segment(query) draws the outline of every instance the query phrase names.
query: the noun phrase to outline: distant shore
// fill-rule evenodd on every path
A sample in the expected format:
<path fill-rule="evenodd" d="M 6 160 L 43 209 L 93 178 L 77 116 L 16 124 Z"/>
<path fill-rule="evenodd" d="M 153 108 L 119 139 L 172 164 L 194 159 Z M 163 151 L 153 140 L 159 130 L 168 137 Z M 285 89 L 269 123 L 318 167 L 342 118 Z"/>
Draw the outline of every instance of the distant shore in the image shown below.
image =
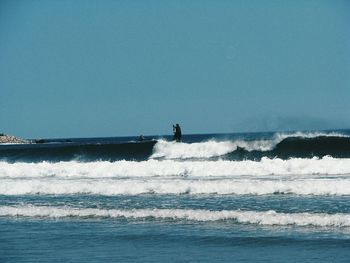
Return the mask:
<path fill-rule="evenodd" d="M 29 143 L 29 141 L 22 139 L 18 138 L 14 136 L 4 134 L 0 134 L 0 144 L 20 144 Z"/>

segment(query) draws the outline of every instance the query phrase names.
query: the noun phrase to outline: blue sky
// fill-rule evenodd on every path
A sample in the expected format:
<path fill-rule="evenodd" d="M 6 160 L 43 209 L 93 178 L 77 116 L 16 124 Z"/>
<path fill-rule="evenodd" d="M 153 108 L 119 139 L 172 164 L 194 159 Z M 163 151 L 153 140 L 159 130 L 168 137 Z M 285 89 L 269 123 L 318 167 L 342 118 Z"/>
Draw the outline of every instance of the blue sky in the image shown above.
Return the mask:
<path fill-rule="evenodd" d="M 142 0 L 101 1 L 81 0 L 69 1 L 25 0 L 0 0 L 0 131 L 27 138 L 46 137 L 78 137 L 170 134 L 172 123 L 180 123 L 184 133 L 241 132 L 275 130 L 292 130 L 350 128 L 350 3 L 346 1 L 329 0 L 263 1 L 259 0 L 245 1 L 193 1 Z"/>

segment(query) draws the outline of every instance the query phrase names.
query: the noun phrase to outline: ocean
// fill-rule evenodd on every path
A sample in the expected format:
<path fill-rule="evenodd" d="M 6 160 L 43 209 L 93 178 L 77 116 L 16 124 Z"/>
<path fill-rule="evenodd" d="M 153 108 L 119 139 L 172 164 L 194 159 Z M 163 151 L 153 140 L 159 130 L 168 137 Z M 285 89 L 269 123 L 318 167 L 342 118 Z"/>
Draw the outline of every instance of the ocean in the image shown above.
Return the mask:
<path fill-rule="evenodd" d="M 141 141 L 136 137 L 46 139 L 30 144 L 14 144 L 0 145 L 0 262 L 239 262 L 350 262 L 350 130 L 316 131 L 183 135 L 183 141 L 178 143 L 171 141 L 171 136 L 147 136 Z"/>

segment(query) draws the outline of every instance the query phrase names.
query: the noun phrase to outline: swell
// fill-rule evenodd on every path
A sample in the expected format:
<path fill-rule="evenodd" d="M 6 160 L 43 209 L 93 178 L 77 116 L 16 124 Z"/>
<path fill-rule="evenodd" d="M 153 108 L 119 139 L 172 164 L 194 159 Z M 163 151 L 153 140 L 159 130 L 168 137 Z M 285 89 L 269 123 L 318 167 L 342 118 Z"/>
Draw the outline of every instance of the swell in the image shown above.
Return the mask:
<path fill-rule="evenodd" d="M 62 161 L 77 160 L 86 161 L 105 160 L 109 161 L 124 160 L 129 160 L 142 161 L 150 159 L 163 160 L 189 160 L 193 159 L 206 160 L 217 160 L 221 159 L 230 160 L 260 160 L 264 157 L 285 159 L 294 158 L 303 158 L 322 157 L 328 155 L 337 158 L 350 158 L 350 137 L 341 134 L 331 133 L 304 133 L 282 134 L 278 133 L 269 138 L 241 139 L 226 140 L 218 141 L 214 139 L 198 142 L 193 141 L 177 143 L 161 139 L 138 142 L 98 142 L 92 143 L 88 141 L 83 142 L 68 142 L 62 141 L 53 143 L 10 145 L 0 145 L 0 160 L 5 160 L 9 162 L 13 162 L 24 161 L 28 162 L 53 161 Z"/>
<path fill-rule="evenodd" d="M 346 137 L 339 137 L 319 136 L 321 137 L 309 138 L 303 138 L 293 137 L 287 138 L 278 143 L 274 149 L 265 152 L 257 151 L 248 152 L 243 149 L 238 149 L 241 158 L 260 158 L 264 156 L 271 157 L 276 157 L 285 159 L 294 157 L 305 158 L 317 157 L 330 156 L 338 158 L 350 158 L 350 138 Z M 234 152 L 228 156 L 231 160 L 237 158 Z"/>
<path fill-rule="evenodd" d="M 37 162 L 46 160 L 55 161 L 84 160 L 84 161 L 101 160 L 119 160 L 123 159 L 130 160 L 146 160 L 152 153 L 153 147 L 156 143 L 155 139 L 150 141 L 136 142 L 106 143 L 77 143 L 67 142 L 35 144 L 9 145 L 0 145 L 0 159 L 5 160 L 10 162 L 25 161 Z"/>
<path fill-rule="evenodd" d="M 201 222 L 226 221 L 241 224 L 252 224 L 272 226 L 303 226 L 326 227 L 350 227 L 350 215 L 341 213 L 336 214 L 316 213 L 279 213 L 273 210 L 267 211 L 256 211 L 224 210 L 219 211 L 205 210 L 181 209 L 134 209 L 130 210 L 108 209 L 86 208 L 63 207 L 41 206 L 24 205 L 22 206 L 0 206 L 0 217 L 20 217 L 43 218 L 52 218 L 56 219 L 63 218 L 77 218 L 81 219 L 92 218 L 105 218 L 116 219 L 121 218 L 137 220 L 141 219 L 166 220 L 185 220 Z"/>

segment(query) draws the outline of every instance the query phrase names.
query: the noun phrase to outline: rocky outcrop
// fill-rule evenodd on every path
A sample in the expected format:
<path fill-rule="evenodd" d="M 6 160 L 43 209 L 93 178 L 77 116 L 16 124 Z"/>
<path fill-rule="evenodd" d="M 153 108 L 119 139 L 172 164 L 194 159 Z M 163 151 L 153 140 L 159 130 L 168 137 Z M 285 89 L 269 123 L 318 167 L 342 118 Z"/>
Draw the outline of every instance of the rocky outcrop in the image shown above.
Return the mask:
<path fill-rule="evenodd" d="M 29 143 L 28 141 L 18 138 L 17 137 L 3 134 L 0 134 L 0 144 L 4 143 L 9 144 L 18 144 Z"/>

